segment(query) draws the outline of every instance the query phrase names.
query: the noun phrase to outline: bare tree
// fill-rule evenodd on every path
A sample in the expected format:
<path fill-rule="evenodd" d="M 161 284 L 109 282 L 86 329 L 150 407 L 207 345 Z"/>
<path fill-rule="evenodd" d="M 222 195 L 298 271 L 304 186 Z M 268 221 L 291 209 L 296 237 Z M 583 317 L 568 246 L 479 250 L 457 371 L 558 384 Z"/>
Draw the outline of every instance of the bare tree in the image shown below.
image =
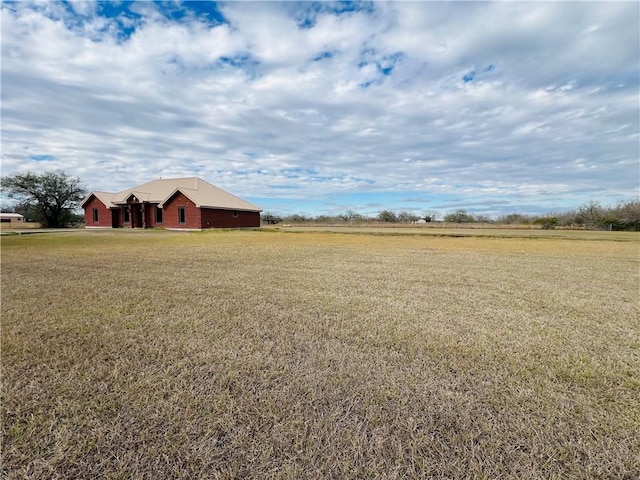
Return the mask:
<path fill-rule="evenodd" d="M 589 226 L 594 226 L 598 224 L 604 217 L 603 213 L 603 209 L 601 205 L 598 201 L 590 200 L 578 209 L 578 212 L 584 221 L 585 224 Z"/>

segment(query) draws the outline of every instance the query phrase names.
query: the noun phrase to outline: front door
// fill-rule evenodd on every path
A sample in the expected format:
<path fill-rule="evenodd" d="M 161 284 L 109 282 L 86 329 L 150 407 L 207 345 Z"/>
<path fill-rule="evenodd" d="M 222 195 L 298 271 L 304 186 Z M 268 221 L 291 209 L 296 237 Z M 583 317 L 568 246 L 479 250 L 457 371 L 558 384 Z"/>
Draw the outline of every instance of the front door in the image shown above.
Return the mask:
<path fill-rule="evenodd" d="M 132 212 L 132 227 L 135 228 L 142 228 L 143 226 L 141 205 L 139 204 L 131 204 Z"/>
<path fill-rule="evenodd" d="M 120 226 L 119 222 L 120 212 L 120 208 L 113 208 L 111 209 L 112 221 L 112 228 L 117 228 Z"/>

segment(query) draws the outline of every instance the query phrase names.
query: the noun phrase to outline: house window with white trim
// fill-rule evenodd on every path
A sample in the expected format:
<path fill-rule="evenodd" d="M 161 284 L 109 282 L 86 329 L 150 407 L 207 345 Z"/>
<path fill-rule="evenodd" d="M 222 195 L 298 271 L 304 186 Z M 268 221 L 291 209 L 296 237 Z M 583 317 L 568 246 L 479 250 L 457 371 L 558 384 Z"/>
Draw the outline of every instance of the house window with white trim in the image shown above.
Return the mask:
<path fill-rule="evenodd" d="M 232 213 L 232 217 L 234 218 L 238 218 L 238 211 L 233 211 Z"/>
<path fill-rule="evenodd" d="M 178 218 L 179 224 L 186 224 L 186 210 L 184 206 L 180 206 L 179 208 L 178 206 Z"/>
<path fill-rule="evenodd" d="M 130 220 L 129 215 L 129 208 L 127 207 L 123 207 L 123 223 L 129 223 Z"/>
<path fill-rule="evenodd" d="M 95 207 L 93 209 L 93 221 L 94 223 L 98 223 L 99 219 L 99 214 L 98 209 L 99 208 Z"/>
<path fill-rule="evenodd" d="M 163 222 L 163 210 L 157 206 L 155 207 L 156 211 L 156 224 L 162 224 Z"/>

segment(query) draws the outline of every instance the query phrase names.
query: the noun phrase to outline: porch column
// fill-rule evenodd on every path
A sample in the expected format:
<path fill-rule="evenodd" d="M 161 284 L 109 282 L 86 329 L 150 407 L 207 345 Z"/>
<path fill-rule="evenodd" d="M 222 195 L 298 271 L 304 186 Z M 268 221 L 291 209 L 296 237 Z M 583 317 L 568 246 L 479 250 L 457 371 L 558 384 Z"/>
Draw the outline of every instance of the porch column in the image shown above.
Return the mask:
<path fill-rule="evenodd" d="M 134 228 L 135 221 L 134 220 L 134 212 L 131 204 L 128 204 L 127 207 L 129 211 L 130 227 L 130 228 Z"/>
<path fill-rule="evenodd" d="M 141 208 L 142 224 L 142 228 L 146 229 L 147 227 L 146 211 L 145 207 L 145 203 L 141 203 Z"/>

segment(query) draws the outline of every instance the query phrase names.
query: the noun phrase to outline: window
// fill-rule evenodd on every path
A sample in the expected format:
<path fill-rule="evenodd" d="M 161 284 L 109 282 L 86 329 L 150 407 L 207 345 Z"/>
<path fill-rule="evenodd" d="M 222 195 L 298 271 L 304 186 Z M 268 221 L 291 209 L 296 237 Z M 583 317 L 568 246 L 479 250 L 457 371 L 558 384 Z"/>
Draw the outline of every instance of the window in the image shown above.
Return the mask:
<path fill-rule="evenodd" d="M 124 223 L 128 223 L 130 221 L 129 216 L 129 211 L 128 207 L 123 207 L 123 221 Z"/>
<path fill-rule="evenodd" d="M 163 210 L 157 206 L 156 207 L 156 224 L 160 224 L 163 223 Z"/>
<path fill-rule="evenodd" d="M 99 219 L 98 221 L 99 217 L 98 208 L 94 207 L 93 210 L 93 221 L 94 223 L 98 223 Z"/>
<path fill-rule="evenodd" d="M 238 211 L 233 211 L 232 213 L 232 217 L 234 218 L 238 218 Z"/>
<path fill-rule="evenodd" d="M 178 218 L 179 224 L 185 224 L 186 222 L 186 211 L 184 206 L 180 206 L 182 207 L 178 207 Z"/>

